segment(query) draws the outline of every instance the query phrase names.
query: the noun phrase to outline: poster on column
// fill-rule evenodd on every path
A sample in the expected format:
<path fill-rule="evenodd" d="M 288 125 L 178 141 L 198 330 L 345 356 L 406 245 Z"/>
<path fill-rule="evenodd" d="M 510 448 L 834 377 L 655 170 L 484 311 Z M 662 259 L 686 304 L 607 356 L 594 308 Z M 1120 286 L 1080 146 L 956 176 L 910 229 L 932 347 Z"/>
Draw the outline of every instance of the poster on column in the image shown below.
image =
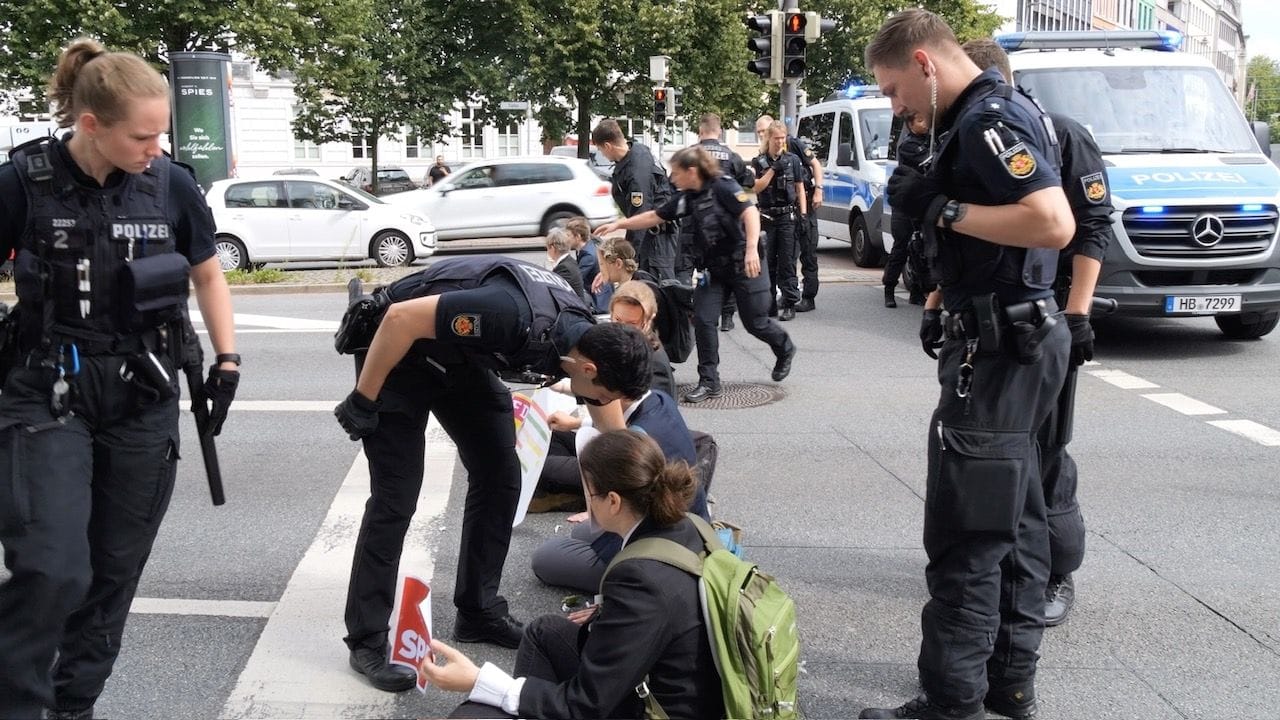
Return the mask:
<path fill-rule="evenodd" d="M 526 515 L 550 447 L 551 431 L 548 420 L 549 416 L 556 411 L 572 412 L 576 407 L 575 401 L 568 396 L 543 387 L 529 394 L 513 393 L 513 409 L 516 433 L 516 452 L 521 468 L 521 494 L 512 527 L 522 523 Z"/>
<path fill-rule="evenodd" d="M 402 578 L 391 636 L 393 641 L 390 663 L 412 668 L 417 674 L 416 688 L 424 694 L 429 681 L 421 669 L 422 663 L 430 659 L 431 624 L 430 585 L 416 577 L 407 575 Z"/>
<path fill-rule="evenodd" d="M 170 69 L 172 93 L 172 132 L 171 145 L 174 158 L 193 167 L 200 186 L 207 189 L 213 181 L 229 178 L 232 167 L 230 104 L 227 69 L 231 58 L 228 54 L 211 52 L 170 53 Z"/>

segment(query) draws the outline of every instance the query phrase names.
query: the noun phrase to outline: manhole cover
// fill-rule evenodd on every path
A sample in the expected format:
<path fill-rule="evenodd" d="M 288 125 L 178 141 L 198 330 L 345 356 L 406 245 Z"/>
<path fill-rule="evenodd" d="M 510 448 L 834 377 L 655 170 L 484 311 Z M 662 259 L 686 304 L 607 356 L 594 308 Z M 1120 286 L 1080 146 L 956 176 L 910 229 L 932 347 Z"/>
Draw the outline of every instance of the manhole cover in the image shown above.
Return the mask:
<path fill-rule="evenodd" d="M 687 403 L 681 400 L 680 404 L 687 407 L 695 407 L 701 409 L 737 409 L 757 407 L 779 401 L 787 395 L 782 386 L 750 383 L 721 383 L 725 393 L 719 397 L 708 399 L 698 403 Z M 696 383 L 678 385 L 677 389 L 681 398 L 696 387 Z"/>

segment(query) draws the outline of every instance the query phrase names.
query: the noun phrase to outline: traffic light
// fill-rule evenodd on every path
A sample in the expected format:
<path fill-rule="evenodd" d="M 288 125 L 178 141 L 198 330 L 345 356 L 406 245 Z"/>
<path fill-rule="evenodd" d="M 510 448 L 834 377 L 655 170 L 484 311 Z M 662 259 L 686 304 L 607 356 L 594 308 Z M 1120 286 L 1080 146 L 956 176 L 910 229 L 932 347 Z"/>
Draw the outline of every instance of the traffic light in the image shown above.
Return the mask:
<path fill-rule="evenodd" d="M 678 117 L 682 116 L 684 111 L 683 104 L 683 91 L 679 89 L 668 87 L 667 98 L 667 113 L 669 116 Z"/>
<path fill-rule="evenodd" d="M 748 29 L 756 35 L 747 39 L 747 48 L 755 53 L 755 58 L 747 62 L 747 67 L 749 71 L 762 77 L 767 84 L 780 84 L 782 80 L 782 36 L 783 12 L 779 10 L 771 10 L 764 14 L 749 16 L 744 21 Z"/>
<path fill-rule="evenodd" d="M 806 53 L 808 42 L 807 32 L 808 18 L 804 12 L 797 10 L 787 10 L 785 15 L 782 46 L 783 44 L 782 74 L 785 79 L 799 79 L 804 77 L 806 69 Z"/>
<path fill-rule="evenodd" d="M 661 126 L 665 124 L 666 119 L 669 93 L 667 87 L 655 87 L 653 90 L 653 121 L 655 126 Z"/>

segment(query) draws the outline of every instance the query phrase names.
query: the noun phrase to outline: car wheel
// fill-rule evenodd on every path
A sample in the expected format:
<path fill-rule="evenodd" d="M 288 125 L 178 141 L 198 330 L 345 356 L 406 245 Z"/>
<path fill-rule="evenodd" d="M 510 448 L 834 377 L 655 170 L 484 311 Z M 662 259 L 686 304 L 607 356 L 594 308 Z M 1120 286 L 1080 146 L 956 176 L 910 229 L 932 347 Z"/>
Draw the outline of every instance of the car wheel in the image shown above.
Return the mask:
<path fill-rule="evenodd" d="M 860 267 L 878 267 L 883 261 L 883 253 L 873 243 L 864 217 L 860 214 L 853 217 L 850 222 L 850 234 L 853 259 L 856 265 Z"/>
<path fill-rule="evenodd" d="M 544 236 L 553 228 L 562 224 L 569 219 L 576 216 L 578 214 L 573 212 L 564 210 L 557 210 L 548 213 L 544 218 L 540 230 L 540 234 Z"/>
<path fill-rule="evenodd" d="M 233 237 L 225 235 L 216 236 L 214 247 L 221 268 L 224 272 L 234 270 L 247 270 L 250 265 L 244 244 L 239 240 Z"/>
<path fill-rule="evenodd" d="M 406 265 L 414 261 L 414 253 L 408 237 L 396 231 L 386 231 L 376 236 L 372 242 L 370 254 L 380 267 L 397 267 Z"/>
<path fill-rule="evenodd" d="M 1273 311 L 1220 315 L 1215 316 L 1215 322 L 1226 337 L 1233 339 L 1254 339 L 1262 337 L 1272 332 L 1280 321 L 1280 312 Z"/>

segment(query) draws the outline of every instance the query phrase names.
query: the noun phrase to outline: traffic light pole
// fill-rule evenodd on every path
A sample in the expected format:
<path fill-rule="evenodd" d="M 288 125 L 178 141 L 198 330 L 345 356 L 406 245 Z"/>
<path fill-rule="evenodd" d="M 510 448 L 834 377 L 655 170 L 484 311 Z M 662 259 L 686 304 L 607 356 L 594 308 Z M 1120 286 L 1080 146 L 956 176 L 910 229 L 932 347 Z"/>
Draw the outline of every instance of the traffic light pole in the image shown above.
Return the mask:
<path fill-rule="evenodd" d="M 784 79 L 780 87 L 781 118 L 787 126 L 790 135 L 795 136 L 797 128 L 797 87 L 800 80 L 794 79 Z M 798 9 L 798 0 L 780 0 L 780 10 L 785 11 Z"/>

